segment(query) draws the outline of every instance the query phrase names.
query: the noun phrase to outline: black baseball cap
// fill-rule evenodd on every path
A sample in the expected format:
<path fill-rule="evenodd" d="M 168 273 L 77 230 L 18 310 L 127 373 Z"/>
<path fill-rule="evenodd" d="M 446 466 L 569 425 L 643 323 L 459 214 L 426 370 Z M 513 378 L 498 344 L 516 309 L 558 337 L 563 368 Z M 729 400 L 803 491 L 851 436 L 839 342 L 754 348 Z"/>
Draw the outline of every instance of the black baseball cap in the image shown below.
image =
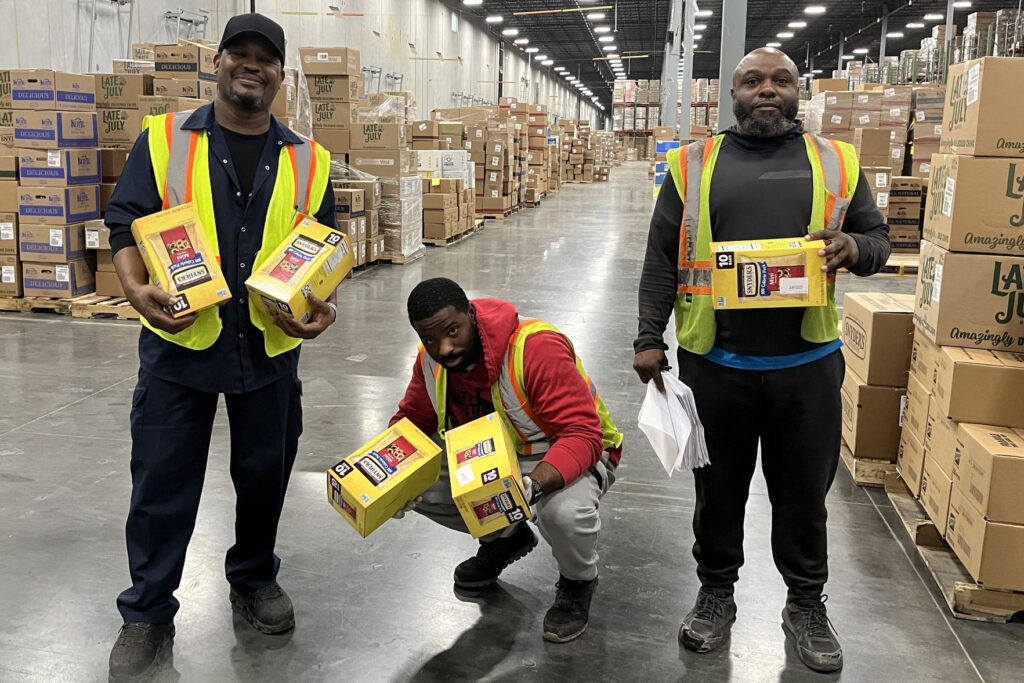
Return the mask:
<path fill-rule="evenodd" d="M 221 51 L 238 39 L 247 36 L 257 36 L 266 40 L 274 49 L 280 58 L 283 66 L 285 62 L 285 38 L 283 28 L 277 23 L 265 16 L 257 13 L 249 13 L 234 16 L 227 21 L 218 50 Z"/>

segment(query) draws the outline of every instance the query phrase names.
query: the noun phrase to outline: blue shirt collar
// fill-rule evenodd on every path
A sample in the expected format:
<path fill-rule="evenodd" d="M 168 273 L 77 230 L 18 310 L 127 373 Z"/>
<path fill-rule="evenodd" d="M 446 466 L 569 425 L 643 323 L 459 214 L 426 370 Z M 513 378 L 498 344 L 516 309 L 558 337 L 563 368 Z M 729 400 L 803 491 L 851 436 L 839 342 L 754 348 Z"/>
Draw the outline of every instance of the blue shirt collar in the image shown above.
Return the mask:
<path fill-rule="evenodd" d="M 208 103 L 196 109 L 181 127 L 182 130 L 211 130 L 215 122 L 213 103 Z M 287 144 L 304 144 L 305 140 L 271 115 L 271 124 L 270 129 L 278 139 Z"/>

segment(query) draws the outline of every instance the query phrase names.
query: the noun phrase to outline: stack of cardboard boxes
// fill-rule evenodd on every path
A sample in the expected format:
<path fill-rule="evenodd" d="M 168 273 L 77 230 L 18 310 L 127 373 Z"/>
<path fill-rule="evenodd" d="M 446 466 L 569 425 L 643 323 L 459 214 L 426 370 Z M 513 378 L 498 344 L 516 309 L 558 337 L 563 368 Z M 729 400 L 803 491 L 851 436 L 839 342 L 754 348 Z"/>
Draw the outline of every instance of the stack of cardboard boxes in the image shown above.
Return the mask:
<path fill-rule="evenodd" d="M 203 99 L 209 101 L 215 99 L 217 77 L 214 59 L 217 53 L 216 48 L 189 41 L 181 41 L 181 44 L 154 44 L 154 69 L 153 94 L 168 97 L 182 97 Z"/>
<path fill-rule="evenodd" d="M 95 258 L 96 267 L 95 278 L 95 293 L 98 295 L 114 297 L 124 297 L 124 292 L 113 263 L 111 247 L 109 241 L 109 230 L 104 224 L 102 220 L 93 220 L 85 223 L 85 247 L 91 256 Z"/>
<path fill-rule="evenodd" d="M 887 220 L 890 230 L 889 235 L 893 253 L 919 253 L 921 244 L 921 219 L 923 211 L 923 204 L 927 182 L 919 178 L 908 176 L 896 176 L 891 179 Z"/>
<path fill-rule="evenodd" d="M 533 105 L 521 104 L 515 112 L 517 116 L 526 116 L 525 152 L 520 152 L 525 155 L 525 192 L 524 201 L 536 203 L 547 194 L 549 183 L 550 161 L 550 149 L 548 145 L 549 129 L 547 107 L 543 105 Z"/>
<path fill-rule="evenodd" d="M 506 119 L 490 119 L 485 124 L 486 138 L 484 164 L 482 175 L 482 186 L 478 177 L 477 212 L 489 215 L 501 215 L 512 210 L 514 205 L 513 190 L 516 180 L 515 174 L 516 163 L 514 147 L 515 143 L 514 130 Z M 474 126 L 474 137 L 479 128 Z"/>
<path fill-rule="evenodd" d="M 1024 241 L 1020 237 L 1020 217 L 1024 193 L 1024 175 L 1018 162 L 1024 142 L 1017 109 L 1007 97 L 1024 80 L 1024 62 L 1010 58 L 987 58 L 951 66 L 941 147 L 932 164 L 915 309 L 915 336 L 910 392 L 920 414 L 927 403 L 927 422 L 905 423 L 898 471 L 974 579 L 986 588 L 1024 591 L 1024 513 L 1020 493 L 1024 480 L 1024 368 L 1021 358 L 1024 345 Z"/>
<path fill-rule="evenodd" d="M 946 92 L 944 86 L 930 86 L 913 89 L 913 111 L 910 131 L 911 149 L 909 175 L 928 179 L 931 169 L 931 156 L 939 151 L 940 138 L 943 132 L 942 125 Z"/>
<path fill-rule="evenodd" d="M 380 179 L 366 177 L 362 179 L 349 178 L 332 180 L 335 195 L 336 217 L 340 230 L 348 234 L 356 261 L 355 267 L 376 262 L 383 257 L 384 239 L 380 225 L 380 211 L 382 199 Z"/>
<path fill-rule="evenodd" d="M 299 47 L 300 65 L 306 79 L 312 113 L 312 126 L 313 138 L 331 152 L 333 158 L 344 160 L 343 156 L 350 153 L 349 132 L 355 120 L 358 103 L 363 94 L 363 80 L 360 67 L 360 54 L 358 50 L 342 47 Z"/>
<path fill-rule="evenodd" d="M 423 193 L 424 221 L 423 234 L 424 240 L 432 243 L 445 242 L 466 232 L 473 228 L 475 217 L 475 199 L 474 188 L 466 186 L 466 181 L 461 178 L 435 178 L 423 180 Z M 463 151 L 455 151 L 454 154 L 467 154 Z"/>

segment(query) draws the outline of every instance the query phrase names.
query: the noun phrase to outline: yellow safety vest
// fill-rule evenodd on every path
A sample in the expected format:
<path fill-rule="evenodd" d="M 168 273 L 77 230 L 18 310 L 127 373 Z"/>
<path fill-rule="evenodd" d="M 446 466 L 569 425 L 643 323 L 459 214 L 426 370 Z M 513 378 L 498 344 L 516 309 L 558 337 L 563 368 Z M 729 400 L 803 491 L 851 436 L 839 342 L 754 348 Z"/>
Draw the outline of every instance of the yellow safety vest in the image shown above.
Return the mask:
<path fill-rule="evenodd" d="M 680 228 L 680 244 L 678 258 L 678 291 L 675 303 L 676 335 L 681 348 L 702 356 L 712 350 L 716 334 L 716 322 L 711 293 L 711 254 L 710 187 L 715 165 L 725 135 L 719 135 L 704 142 L 695 142 L 682 149 L 669 150 L 667 159 L 677 191 L 684 204 L 684 213 Z M 846 212 L 858 184 L 860 168 L 854 147 L 850 144 L 828 140 L 805 132 L 804 139 L 812 171 L 813 197 L 808 233 L 841 229 Z M 824 343 L 838 339 L 838 313 L 836 308 L 834 276 L 829 276 L 828 305 L 806 308 L 800 332 L 805 341 Z"/>
<path fill-rule="evenodd" d="M 209 166 L 209 144 L 206 130 L 183 130 L 183 126 L 193 112 L 187 111 L 146 117 L 142 126 L 149 131 L 148 143 L 156 184 L 165 209 L 189 202 L 195 205 L 205 234 L 220 261 L 213 197 Z M 329 183 L 330 153 L 311 140 L 303 138 L 306 144 L 282 144 L 273 191 L 265 221 L 262 242 L 254 266 L 263 262 L 302 218 L 318 212 Z M 203 350 L 213 345 L 221 333 L 222 325 L 218 308 L 211 308 L 200 312 L 194 324 L 176 335 L 155 329 L 143 316 L 141 323 L 165 340 L 192 350 Z M 249 314 L 253 324 L 263 332 L 266 354 L 272 357 L 299 347 L 301 340 L 286 335 L 262 309 L 258 308 L 249 297 Z"/>
<path fill-rule="evenodd" d="M 551 438 L 542 422 L 537 419 L 525 390 L 523 357 L 526 340 L 530 335 L 542 331 L 554 332 L 562 336 L 572 346 L 571 341 L 554 326 L 540 320 L 524 319 L 510 339 L 498 381 L 491 387 L 492 403 L 513 441 L 517 453 L 524 456 L 543 454 L 549 450 Z M 447 383 L 447 370 L 426 353 L 424 346 L 420 345 L 419 356 L 427 391 L 438 418 L 438 434 L 443 438 L 446 429 Z M 609 412 L 584 368 L 581 360 L 576 355 L 576 367 L 589 387 L 602 427 L 604 451 L 621 447 L 623 436 L 618 430 Z"/>

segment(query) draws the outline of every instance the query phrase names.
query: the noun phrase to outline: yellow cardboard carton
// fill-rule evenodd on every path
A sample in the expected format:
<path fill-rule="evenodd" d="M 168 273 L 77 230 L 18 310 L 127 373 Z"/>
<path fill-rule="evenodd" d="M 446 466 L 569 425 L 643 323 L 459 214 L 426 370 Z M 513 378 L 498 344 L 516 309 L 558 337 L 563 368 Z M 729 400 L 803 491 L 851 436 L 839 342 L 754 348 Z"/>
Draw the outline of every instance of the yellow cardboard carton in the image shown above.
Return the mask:
<path fill-rule="evenodd" d="M 715 242 L 711 243 L 712 261 L 712 289 L 714 309 L 736 309 L 822 306 L 827 304 L 827 276 L 820 268 L 825 265 L 825 258 L 816 253 L 825 246 L 823 241 L 807 241 L 797 238 L 731 242 Z"/>
<path fill-rule="evenodd" d="M 177 297 L 178 301 L 169 314 L 176 318 L 221 304 L 231 296 L 216 255 L 208 243 L 198 215 L 192 202 L 134 220 L 131 229 L 150 276 L 158 287 Z"/>
<path fill-rule="evenodd" d="M 328 470 L 328 498 L 332 506 L 364 537 L 382 525 L 409 502 L 424 492 L 439 479 L 441 460 L 441 448 L 407 419 L 403 419 Z"/>
<path fill-rule="evenodd" d="M 333 292 L 355 264 L 352 246 L 347 236 L 306 217 L 294 229 L 285 241 L 262 263 L 246 281 L 252 300 L 269 314 L 278 311 L 305 323 L 312 315 L 312 309 L 307 299 L 309 293 L 324 300 Z"/>
<path fill-rule="evenodd" d="M 525 497 L 517 455 L 498 415 L 493 413 L 446 432 L 445 437 L 452 496 L 472 536 L 478 538 L 530 518 L 531 513 Z"/>

